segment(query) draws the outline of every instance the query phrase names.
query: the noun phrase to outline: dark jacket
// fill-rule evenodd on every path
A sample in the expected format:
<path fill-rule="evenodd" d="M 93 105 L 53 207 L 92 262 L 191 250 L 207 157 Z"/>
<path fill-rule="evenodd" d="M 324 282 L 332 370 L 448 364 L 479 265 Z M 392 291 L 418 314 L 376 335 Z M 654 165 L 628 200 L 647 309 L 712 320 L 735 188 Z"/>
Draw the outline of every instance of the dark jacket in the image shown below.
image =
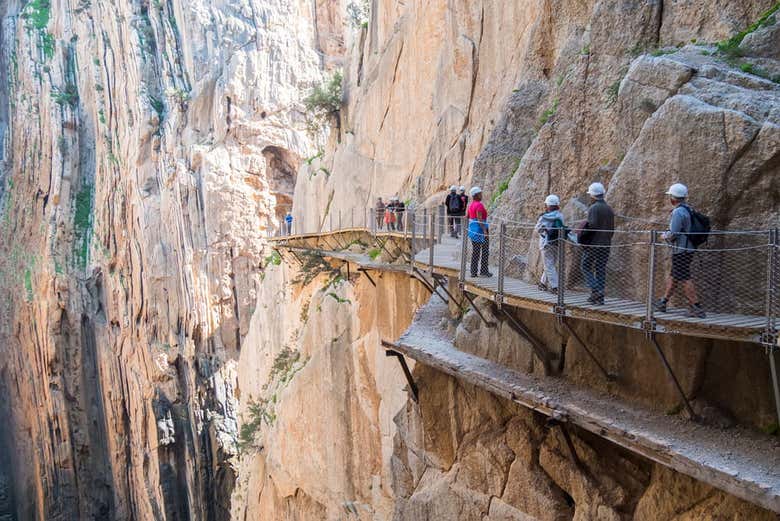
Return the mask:
<path fill-rule="evenodd" d="M 585 228 L 579 238 L 579 243 L 587 245 L 610 245 L 612 239 L 614 227 L 614 213 L 611 207 L 602 199 L 598 199 L 588 208 L 587 222 Z"/>

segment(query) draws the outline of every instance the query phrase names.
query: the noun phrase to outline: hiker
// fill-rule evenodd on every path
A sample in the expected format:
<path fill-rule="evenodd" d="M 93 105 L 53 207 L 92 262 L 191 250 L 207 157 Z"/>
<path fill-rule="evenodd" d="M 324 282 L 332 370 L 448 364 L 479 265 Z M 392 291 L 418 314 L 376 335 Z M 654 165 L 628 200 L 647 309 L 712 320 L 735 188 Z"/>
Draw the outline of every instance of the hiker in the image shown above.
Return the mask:
<path fill-rule="evenodd" d="M 461 185 L 458 190 L 459 195 L 461 198 L 463 204 L 462 205 L 463 210 L 464 208 L 464 214 L 462 215 L 465 215 L 465 210 L 468 208 L 469 198 L 466 194 L 466 190 L 465 186 Z"/>
<path fill-rule="evenodd" d="M 395 196 L 395 211 L 397 215 L 396 229 L 399 231 L 403 231 L 404 227 L 404 219 L 406 208 L 405 203 L 400 200 L 398 196 Z"/>
<path fill-rule="evenodd" d="M 461 198 L 457 193 L 457 186 L 452 185 L 444 203 L 447 216 L 447 223 L 451 238 L 458 238 L 460 234 L 460 220 L 466 208 L 461 206 L 463 202 Z"/>
<path fill-rule="evenodd" d="M 673 207 L 670 218 L 669 230 L 662 234 L 662 238 L 671 245 L 672 253 L 671 271 L 667 282 L 665 295 L 655 302 L 654 309 L 659 312 L 666 312 L 668 303 L 678 285 L 682 285 L 689 304 L 687 316 L 693 318 L 705 318 L 706 315 L 698 299 L 694 283 L 691 276 L 691 265 L 696 248 L 689 234 L 692 228 L 692 209 L 687 205 L 688 190 L 685 185 L 677 183 L 672 185 L 666 193 Z"/>
<path fill-rule="evenodd" d="M 477 277 L 479 267 L 479 276 L 486 277 L 492 277 L 493 275 L 489 270 L 488 262 L 489 258 L 489 233 L 487 219 L 487 212 L 482 202 L 482 190 L 478 187 L 473 187 L 470 192 L 472 201 L 468 208 L 467 213 L 469 219 L 468 230 L 468 235 L 472 245 L 472 252 L 470 269 L 471 277 Z"/>
<path fill-rule="evenodd" d="M 539 236 L 539 248 L 543 255 L 544 271 L 538 287 L 543 291 L 558 292 L 559 282 L 559 275 L 557 270 L 558 254 L 558 240 L 564 240 L 566 232 L 563 215 L 560 211 L 560 200 L 558 196 L 551 194 L 544 199 L 545 211 L 539 218 L 535 228 Z"/>
<path fill-rule="evenodd" d="M 379 197 L 375 206 L 375 214 L 376 226 L 378 230 L 383 230 L 384 216 L 386 206 L 381 197 Z"/>
<path fill-rule="evenodd" d="M 614 212 L 604 199 L 605 189 L 603 183 L 595 182 L 590 185 L 587 192 L 591 199 L 591 204 L 588 210 L 587 219 L 583 228 L 578 237 L 578 242 L 583 245 L 581 268 L 586 284 L 592 292 L 587 302 L 597 305 L 603 305 L 606 279 L 606 268 L 610 253 L 610 246 L 614 231 Z"/>
<path fill-rule="evenodd" d="M 388 231 L 396 231 L 396 213 L 395 215 L 396 205 L 394 199 L 396 199 L 392 196 L 390 202 L 386 205 L 384 215 L 384 222 L 386 226 Z"/>
<path fill-rule="evenodd" d="M 288 211 L 284 219 L 286 224 L 286 229 L 287 235 L 291 235 L 292 229 L 293 218 L 292 213 Z"/>

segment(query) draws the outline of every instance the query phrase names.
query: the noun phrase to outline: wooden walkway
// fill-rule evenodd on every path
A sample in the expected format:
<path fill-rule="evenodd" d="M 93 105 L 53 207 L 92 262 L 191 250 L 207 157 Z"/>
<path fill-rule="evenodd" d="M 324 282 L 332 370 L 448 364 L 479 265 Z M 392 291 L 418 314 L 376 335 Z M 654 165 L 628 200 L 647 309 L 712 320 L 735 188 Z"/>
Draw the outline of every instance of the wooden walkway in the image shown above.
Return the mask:
<path fill-rule="evenodd" d="M 734 314 L 710 313 L 703 319 L 686 317 L 686 309 L 670 307 L 667 313 L 655 313 L 655 332 L 760 343 L 766 326 L 766 317 Z M 349 261 L 367 269 L 398 271 L 403 270 L 403 265 L 396 263 L 382 263 L 374 261 L 367 256 L 325 247 L 338 237 L 364 237 L 367 241 L 379 238 L 405 244 L 410 250 L 411 237 L 408 232 L 382 232 L 372 235 L 370 231 L 359 227 L 336 231 L 295 235 L 269 239 L 278 247 L 308 249 L 322 255 Z M 595 305 L 587 303 L 588 293 L 566 288 L 564 314 L 573 318 L 642 329 L 646 318 L 646 304 L 642 302 L 606 297 L 604 305 Z M 430 251 L 427 247 L 416 252 L 413 265 L 421 271 L 457 279 L 460 275 L 461 240 L 444 236 L 441 243 L 434 244 L 433 266 L 430 265 Z M 557 309 L 557 295 L 539 290 L 536 284 L 506 276 L 504 280 L 503 303 L 510 306 L 550 313 L 555 313 Z M 472 294 L 495 300 L 498 292 L 498 267 L 492 266 L 493 278 L 465 277 L 464 289 Z M 418 248 L 428 243 L 419 237 L 415 243 Z"/>
<path fill-rule="evenodd" d="M 686 335 L 758 342 L 766 325 L 766 318 L 762 316 L 749 316 L 733 314 L 710 313 L 703 319 L 686 317 L 686 309 L 670 307 L 667 312 L 655 314 L 657 332 L 673 333 Z M 642 328 L 646 315 L 646 303 L 607 297 L 604 305 L 594 305 L 587 302 L 590 293 L 567 289 L 565 295 L 565 312 L 567 316 L 637 328 Z M 504 292 L 503 301 L 508 305 L 554 313 L 558 302 L 556 295 L 539 289 L 537 284 L 506 276 L 504 280 Z M 462 241 L 446 236 L 440 244 L 434 246 L 433 272 L 450 277 L 460 276 Z M 470 277 L 468 273 L 465 282 L 466 290 L 493 300 L 498 292 L 498 267 L 491 266 L 492 277 Z M 422 270 L 430 270 L 430 250 L 426 248 L 415 255 L 415 265 Z"/>

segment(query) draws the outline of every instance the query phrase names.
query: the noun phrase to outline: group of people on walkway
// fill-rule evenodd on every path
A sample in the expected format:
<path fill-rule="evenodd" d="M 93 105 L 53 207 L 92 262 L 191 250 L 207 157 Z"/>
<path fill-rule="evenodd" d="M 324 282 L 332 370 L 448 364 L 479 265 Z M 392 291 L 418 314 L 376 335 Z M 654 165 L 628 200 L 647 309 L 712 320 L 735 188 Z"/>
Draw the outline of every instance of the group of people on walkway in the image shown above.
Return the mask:
<path fill-rule="evenodd" d="M 398 196 L 391 196 L 386 204 L 380 196 L 377 200 L 374 211 L 376 224 L 376 228 L 379 230 L 387 229 L 389 231 L 404 231 L 404 219 L 406 210 L 406 206 L 404 202 L 400 200 Z"/>
<path fill-rule="evenodd" d="M 615 214 L 605 199 L 605 188 L 602 183 L 594 182 L 588 188 L 587 192 L 591 200 L 587 213 L 587 218 L 576 225 L 574 230 L 568 229 L 561 209 L 560 197 L 552 193 L 544 199 L 544 211 L 539 217 L 534 229 L 537 236 L 544 267 L 539 286 L 540 290 L 557 293 L 560 281 L 559 266 L 559 241 L 566 240 L 578 244 L 582 247 L 580 267 L 586 286 L 590 289 L 589 304 L 604 305 L 607 268 L 615 225 Z M 668 303 L 677 287 L 682 286 L 689 305 L 687 316 L 703 319 L 706 315 L 699 301 L 691 273 L 691 265 L 696 249 L 694 240 L 693 219 L 696 213 L 687 203 L 688 191 L 687 186 L 677 183 L 670 187 L 666 194 L 672 207 L 669 229 L 661 235 L 671 246 L 672 262 L 664 296 L 654 303 L 654 309 L 659 312 L 666 312 Z M 470 190 L 472 201 L 467 207 L 468 234 L 472 247 L 470 270 L 471 277 L 492 277 L 489 267 L 489 228 L 487 220 L 487 211 L 482 201 L 482 191 L 478 186 Z M 458 234 L 453 228 L 452 234 L 455 238 Z"/>
<path fill-rule="evenodd" d="M 447 225 L 451 237 L 456 238 L 460 237 L 463 218 L 466 214 L 467 209 L 469 205 L 469 196 L 465 194 L 466 189 L 464 185 L 459 187 L 452 185 L 445 199 L 444 204 L 447 217 Z"/>

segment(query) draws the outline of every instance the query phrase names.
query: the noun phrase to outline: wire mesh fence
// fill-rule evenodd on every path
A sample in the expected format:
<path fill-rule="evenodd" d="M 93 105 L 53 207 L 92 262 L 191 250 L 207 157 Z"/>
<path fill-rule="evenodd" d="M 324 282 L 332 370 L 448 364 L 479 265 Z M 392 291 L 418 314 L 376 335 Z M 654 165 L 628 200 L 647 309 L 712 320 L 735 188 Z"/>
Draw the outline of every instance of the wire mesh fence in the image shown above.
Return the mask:
<path fill-rule="evenodd" d="M 590 231 L 588 243 L 583 245 L 581 230 L 547 229 L 537 224 L 494 219 L 482 225 L 463 216 L 447 215 L 444 207 L 412 208 L 392 203 L 382 207 L 330 212 L 323 220 L 308 227 L 296 223 L 282 222 L 276 235 L 331 232 L 348 229 L 363 229 L 373 234 L 400 234 L 410 241 L 413 262 L 431 269 L 438 267 L 457 272 L 461 281 L 474 281 L 499 295 L 512 295 L 540 300 L 562 307 L 584 307 L 609 313 L 629 315 L 647 323 L 658 320 L 702 320 L 725 327 L 763 328 L 773 339 L 780 324 L 780 237 L 777 231 L 711 232 L 706 242 L 697 248 L 680 246 L 680 241 L 657 230 L 639 229 L 636 222 L 627 222 L 626 229 Z"/>

